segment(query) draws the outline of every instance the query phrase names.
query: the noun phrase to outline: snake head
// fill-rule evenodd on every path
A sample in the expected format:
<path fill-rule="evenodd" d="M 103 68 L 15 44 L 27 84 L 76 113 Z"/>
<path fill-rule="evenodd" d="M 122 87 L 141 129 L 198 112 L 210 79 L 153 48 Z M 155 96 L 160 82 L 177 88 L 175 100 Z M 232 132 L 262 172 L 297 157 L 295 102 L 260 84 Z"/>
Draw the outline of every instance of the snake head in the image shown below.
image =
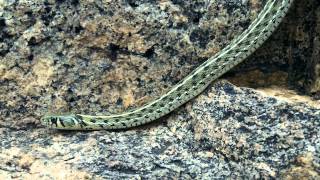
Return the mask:
<path fill-rule="evenodd" d="M 45 116 L 41 118 L 41 124 L 49 128 L 58 129 L 76 129 L 79 123 L 78 118 L 74 115 L 56 116 L 58 115 L 48 115 L 50 116 Z"/>

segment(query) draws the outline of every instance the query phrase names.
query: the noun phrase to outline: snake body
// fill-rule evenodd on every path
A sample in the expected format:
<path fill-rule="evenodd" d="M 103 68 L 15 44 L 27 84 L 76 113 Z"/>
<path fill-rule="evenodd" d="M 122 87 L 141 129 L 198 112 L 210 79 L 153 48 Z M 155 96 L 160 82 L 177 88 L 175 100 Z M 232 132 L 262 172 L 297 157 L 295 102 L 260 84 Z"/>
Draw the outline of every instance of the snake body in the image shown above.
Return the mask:
<path fill-rule="evenodd" d="M 187 76 L 178 83 L 169 91 L 156 99 L 137 109 L 120 114 L 101 116 L 95 116 L 78 114 L 64 115 L 55 115 L 45 116 L 41 119 L 41 123 L 49 128 L 71 130 L 90 130 L 113 129 L 124 129 L 137 126 L 151 122 L 169 113 L 185 103 L 199 94 L 213 81 L 241 62 L 254 52 L 272 33 L 276 29 L 287 12 L 293 0 L 268 0 L 256 19 L 252 23 L 243 33 L 236 38 L 227 46 L 215 55 L 207 60 Z"/>

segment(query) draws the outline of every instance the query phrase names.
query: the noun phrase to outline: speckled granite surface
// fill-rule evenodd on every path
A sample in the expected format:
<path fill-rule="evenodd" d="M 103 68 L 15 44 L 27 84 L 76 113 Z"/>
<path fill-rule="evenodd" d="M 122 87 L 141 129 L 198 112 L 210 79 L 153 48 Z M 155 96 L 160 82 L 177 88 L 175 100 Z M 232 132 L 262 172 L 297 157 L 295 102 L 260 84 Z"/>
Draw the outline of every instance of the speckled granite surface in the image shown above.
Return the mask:
<path fill-rule="evenodd" d="M 319 178 L 320 164 L 320 110 L 303 104 L 291 104 L 274 98 L 263 96 L 251 89 L 236 87 L 225 81 L 220 81 L 197 98 L 178 110 L 174 114 L 146 126 L 125 131 L 112 132 L 106 131 L 84 132 L 72 132 L 50 131 L 43 129 L 32 129 L 13 131 L 7 128 L 0 128 L 1 147 L 0 162 L 0 177 L 4 178 L 17 177 L 23 179 L 32 177 L 37 178 L 68 178 L 72 179 L 85 178 L 132 178 L 137 179 L 164 178 L 193 179 L 197 177 L 209 178 L 249 178 L 294 177 Z"/>
<path fill-rule="evenodd" d="M 1 6 L 3 10 L 1 14 L 1 59 L 1 93 L 0 124 L 4 126 L 24 127 L 28 124 L 36 124 L 40 116 L 47 113 L 61 113 L 72 112 L 85 114 L 90 113 L 109 113 L 118 112 L 141 105 L 160 95 L 189 73 L 202 62 L 225 46 L 231 40 L 245 29 L 255 17 L 264 3 L 256 1 L 240 3 L 233 1 L 122 1 L 3 1 Z"/>
<path fill-rule="evenodd" d="M 279 70 L 286 73 L 286 74 L 278 78 L 286 78 L 286 80 L 289 84 L 291 88 L 296 89 L 303 93 L 311 95 L 316 99 L 320 99 L 320 1 L 316 0 L 302 1 L 296 0 L 290 12 L 280 27 L 262 47 L 251 58 L 240 65 L 238 72 L 244 73 L 244 71 L 258 69 L 264 73 L 269 74 Z"/>
<path fill-rule="evenodd" d="M 282 100 L 264 96 L 250 89 L 240 89 L 224 81 L 215 84 L 202 95 L 170 115 L 155 123 L 128 131 L 110 132 L 58 132 L 45 130 L 39 124 L 39 117 L 44 114 L 57 112 L 98 113 L 120 112 L 143 104 L 164 92 L 190 72 L 208 57 L 212 56 L 246 28 L 255 17 L 265 1 L 252 0 L 248 1 L 208 1 L 204 0 L 190 1 L 123 1 L 42 0 L 28 1 L 0 0 L 0 134 L 1 144 L 0 149 L 0 179 L 18 178 L 75 179 L 116 177 L 121 178 L 138 177 L 176 177 L 188 179 L 198 176 L 211 177 L 308 177 L 319 178 L 319 134 L 320 108 L 299 103 L 288 103 Z M 319 49 L 320 25 L 319 2 L 315 0 L 297 2 L 283 24 L 267 43 L 242 65 L 226 75 L 233 83 L 252 87 L 279 84 L 290 84 L 293 89 L 298 89 L 317 98 L 319 90 Z"/>

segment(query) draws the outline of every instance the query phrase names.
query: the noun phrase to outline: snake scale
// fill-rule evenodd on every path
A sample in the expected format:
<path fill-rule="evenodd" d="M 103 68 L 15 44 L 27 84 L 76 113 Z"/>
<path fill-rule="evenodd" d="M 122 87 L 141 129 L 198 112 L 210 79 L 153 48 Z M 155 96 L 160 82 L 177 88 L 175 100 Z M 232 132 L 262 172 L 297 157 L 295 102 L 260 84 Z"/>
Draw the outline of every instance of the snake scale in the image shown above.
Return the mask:
<path fill-rule="evenodd" d="M 163 95 L 141 107 L 130 111 L 119 114 L 103 116 L 94 116 L 78 114 L 64 115 L 52 115 L 41 117 L 41 123 L 47 127 L 54 129 L 75 130 L 90 130 L 113 129 L 124 129 L 137 126 L 151 122 L 169 113 L 185 103 L 199 94 L 213 81 L 241 62 L 254 52 L 274 31 L 278 26 L 286 14 L 293 1 L 294 0 L 268 0 L 263 8 L 257 17 L 245 31 L 219 52 L 204 62 L 187 76 L 178 83 L 169 91 Z"/>

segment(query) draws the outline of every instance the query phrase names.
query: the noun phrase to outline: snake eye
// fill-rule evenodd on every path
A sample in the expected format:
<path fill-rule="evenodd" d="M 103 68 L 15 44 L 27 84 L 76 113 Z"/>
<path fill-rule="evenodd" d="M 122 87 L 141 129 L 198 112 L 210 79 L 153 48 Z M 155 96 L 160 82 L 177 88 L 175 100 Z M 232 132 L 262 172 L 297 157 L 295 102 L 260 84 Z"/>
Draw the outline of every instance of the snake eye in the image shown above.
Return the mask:
<path fill-rule="evenodd" d="M 52 128 L 52 126 L 57 126 L 57 118 L 54 116 L 45 116 L 40 119 L 41 124 L 47 127 Z"/>

